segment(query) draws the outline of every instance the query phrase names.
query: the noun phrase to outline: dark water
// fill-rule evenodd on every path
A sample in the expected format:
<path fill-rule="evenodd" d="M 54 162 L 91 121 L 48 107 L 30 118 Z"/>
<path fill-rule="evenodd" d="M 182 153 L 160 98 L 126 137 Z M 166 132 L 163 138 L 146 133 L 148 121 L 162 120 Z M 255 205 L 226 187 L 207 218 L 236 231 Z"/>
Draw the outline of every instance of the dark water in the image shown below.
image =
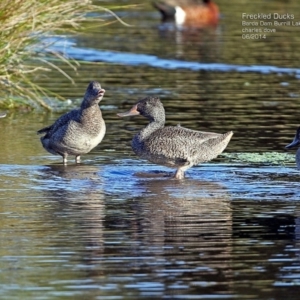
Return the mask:
<path fill-rule="evenodd" d="M 297 111 L 300 104 L 299 91 L 299 27 L 283 26 L 263 40 L 242 40 L 241 13 L 265 12 L 295 13 L 295 21 L 300 20 L 300 4 L 294 1 L 257 1 L 246 3 L 219 0 L 222 18 L 217 31 L 207 30 L 196 32 L 158 29 L 159 15 L 147 4 L 127 9 L 117 9 L 116 13 L 133 26 L 126 27 L 118 23 L 103 27 L 101 22 L 86 27 L 83 33 L 60 40 L 56 47 L 81 62 L 76 74 L 68 65 L 61 67 L 76 79 L 76 86 L 58 74 L 42 74 L 36 77 L 44 86 L 73 100 L 81 98 L 89 80 L 99 80 L 106 91 L 101 107 L 107 126 L 107 133 L 102 143 L 89 154 L 82 156 L 82 164 L 63 166 L 59 157 L 52 156 L 42 149 L 36 131 L 55 120 L 59 114 L 9 112 L 7 117 L 0 122 L 0 240 L 0 299 L 295 299 L 299 298 L 300 274 L 300 207 L 299 172 L 295 167 L 293 155 L 285 155 L 284 146 L 290 142 L 299 123 Z M 168 124 L 219 132 L 234 130 L 234 136 L 223 156 L 214 161 L 189 169 L 186 180 L 178 181 L 170 178 L 172 170 L 136 158 L 130 148 L 130 140 L 135 132 L 147 122 L 141 118 L 119 119 L 116 112 L 127 110 L 138 98 L 154 94 L 160 96 L 166 109 Z M 267 160 L 265 154 L 273 154 L 285 158 L 279 162 Z M 239 155 L 252 154 L 242 161 Z M 121 4 L 134 4 L 134 1 L 122 1 Z M 110 15 L 102 15 L 106 20 L 111 21 Z"/>

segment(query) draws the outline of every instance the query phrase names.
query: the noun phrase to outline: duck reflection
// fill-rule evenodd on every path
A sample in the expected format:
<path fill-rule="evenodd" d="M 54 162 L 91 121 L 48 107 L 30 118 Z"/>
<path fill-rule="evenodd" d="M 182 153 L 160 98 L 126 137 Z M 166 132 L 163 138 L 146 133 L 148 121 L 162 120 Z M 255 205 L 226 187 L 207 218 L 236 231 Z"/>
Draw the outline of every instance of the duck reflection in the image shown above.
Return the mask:
<path fill-rule="evenodd" d="M 101 177 L 99 176 L 99 172 L 100 168 L 98 166 L 82 164 L 70 165 L 55 164 L 51 164 L 45 166 L 44 174 L 45 178 L 49 178 L 51 180 L 55 179 L 55 176 L 65 179 L 93 179 L 97 181 L 101 182 Z"/>
<path fill-rule="evenodd" d="M 43 239 L 43 247 L 52 251 L 61 259 L 65 259 L 64 268 L 76 278 L 92 280 L 100 286 L 115 284 L 116 294 L 129 295 L 134 290 L 138 292 L 149 291 L 144 282 L 159 285 L 158 293 L 161 297 L 165 295 L 200 294 L 236 294 L 235 277 L 237 283 L 242 275 L 244 280 L 250 280 L 257 263 L 270 265 L 269 278 L 276 280 L 275 266 L 269 259 L 283 252 L 287 242 L 282 239 L 283 233 L 282 228 L 289 224 L 295 224 L 295 217 L 289 218 L 277 215 L 289 204 L 277 204 L 273 220 L 267 215 L 263 219 L 262 213 L 270 214 L 269 202 L 257 205 L 257 201 L 232 201 L 231 196 L 226 187 L 220 181 L 206 180 L 174 180 L 155 172 L 137 173 L 129 175 L 130 181 L 120 179 L 113 166 L 107 167 L 110 171 L 93 166 L 69 166 L 55 165 L 46 167 L 43 173 L 43 180 L 47 182 L 48 188 L 42 190 L 46 204 L 42 214 L 43 238 L 46 232 L 49 237 Z M 293 227 L 286 238 L 290 240 L 299 238 L 298 230 Z M 266 238 L 278 243 L 278 247 L 270 247 L 270 243 L 264 243 Z M 186 287 L 182 290 L 175 287 L 179 284 Z M 240 276 L 239 268 L 247 271 Z M 273 238 L 275 228 L 278 233 L 277 238 Z M 289 263 L 283 260 L 282 266 Z M 116 186 L 115 193 L 111 187 Z M 99 293 L 106 295 L 104 290 Z M 256 243 L 260 237 L 261 243 Z M 254 286 L 253 293 L 257 293 Z"/>
<path fill-rule="evenodd" d="M 127 188 L 127 199 L 120 199 L 119 195 L 107 194 L 97 167 L 91 166 L 73 166 L 53 165 L 47 167 L 44 172 L 44 180 L 48 181 L 49 188 L 43 192 L 47 203 L 51 203 L 51 209 L 47 208 L 44 213 L 43 218 L 50 232 L 52 247 L 63 249 L 76 253 L 76 261 L 82 265 L 82 269 L 88 278 L 97 278 L 104 273 L 108 276 L 118 277 L 130 273 L 134 274 L 137 268 L 142 272 L 167 272 L 166 268 L 173 268 L 178 262 L 183 260 L 188 264 L 193 261 L 193 268 L 204 267 L 204 273 L 218 264 L 218 269 L 229 269 L 227 261 L 219 261 L 220 257 L 230 258 L 232 248 L 230 238 L 232 227 L 230 196 L 225 187 L 217 182 L 190 180 L 180 182 L 162 176 L 146 177 L 142 174 L 137 174 L 134 182 L 142 192 L 134 197 L 130 196 L 130 187 Z M 109 181 L 105 184 L 114 184 Z M 166 267 L 166 262 L 171 265 Z M 146 255 L 144 259 L 139 258 Z"/>
<path fill-rule="evenodd" d="M 179 181 L 170 179 L 159 174 L 148 174 L 136 173 L 136 187 L 143 190 L 142 194 L 132 198 L 128 197 L 126 208 L 124 207 L 123 214 L 106 215 L 106 224 L 121 224 L 127 235 L 127 247 L 123 246 L 120 254 L 120 248 L 110 249 L 115 256 L 134 257 L 127 265 L 126 271 L 128 274 L 128 268 L 135 272 L 150 274 L 157 274 L 159 282 L 164 285 L 168 294 L 183 294 L 180 290 L 172 289 L 168 290 L 169 283 L 181 281 L 183 285 L 190 285 L 191 290 L 197 291 L 197 287 L 192 287 L 192 282 L 198 281 L 201 276 L 204 281 L 210 276 L 219 276 L 216 274 L 223 274 L 223 280 L 229 282 L 231 271 L 230 261 L 232 253 L 231 233 L 232 229 L 232 214 L 230 194 L 221 183 L 208 181 L 190 180 Z M 209 293 L 213 291 L 213 287 L 208 286 L 204 289 Z M 231 288 L 229 283 L 223 288 L 228 292 Z M 125 272 L 119 268 L 119 274 Z M 127 218 L 127 223 L 123 220 Z M 186 276 L 182 273 L 190 274 Z"/>
<path fill-rule="evenodd" d="M 43 188 L 43 199 L 48 207 L 44 212 L 43 217 L 48 228 L 51 236 L 59 235 L 60 239 L 51 239 L 55 247 L 68 248 L 73 251 L 78 251 L 79 248 L 102 249 L 103 243 L 103 233 L 104 205 L 105 197 L 101 188 L 103 183 L 102 179 L 99 175 L 99 167 L 88 165 L 68 165 L 55 164 L 46 166 L 42 175 L 43 182 L 46 188 Z"/>
<path fill-rule="evenodd" d="M 186 60 L 193 60 L 198 59 L 202 62 L 210 62 L 215 61 L 215 58 L 219 56 L 218 49 L 220 48 L 221 42 L 220 38 L 221 28 L 218 24 L 219 18 L 220 16 L 218 6 L 211 1 L 203 1 L 155 1 L 153 4 L 156 9 L 162 14 L 162 22 L 158 27 L 162 42 L 166 41 L 169 45 L 165 49 L 176 49 L 176 58 L 182 58 Z M 175 43 L 175 47 L 170 47 L 170 43 Z"/>
<path fill-rule="evenodd" d="M 223 237 L 227 238 L 231 233 L 232 223 L 230 197 L 225 187 L 220 184 L 215 182 L 191 180 L 180 182 L 167 179 L 164 180 L 159 179 L 155 180 L 143 180 L 141 183 L 145 189 L 144 196 L 138 200 L 140 204 L 137 214 L 142 217 L 140 227 L 144 229 L 140 232 L 140 236 L 145 244 L 161 248 L 170 243 L 176 247 L 184 247 L 186 243 L 195 243 L 203 249 L 213 242 L 216 246 L 222 244 Z M 226 249 L 218 249 L 228 253 L 230 246 L 226 244 Z"/>
<path fill-rule="evenodd" d="M 180 28 L 176 27 L 171 23 L 162 23 L 158 28 L 159 35 L 162 43 L 166 42 L 172 45 L 174 44 L 174 47 L 168 49 L 175 50 L 175 55 L 177 59 L 193 60 L 197 59 L 198 61 L 210 63 L 215 61 L 215 57 L 219 57 L 219 50 L 222 44 L 221 37 L 221 28 L 218 27 L 214 28 L 207 27 L 209 28 Z"/>

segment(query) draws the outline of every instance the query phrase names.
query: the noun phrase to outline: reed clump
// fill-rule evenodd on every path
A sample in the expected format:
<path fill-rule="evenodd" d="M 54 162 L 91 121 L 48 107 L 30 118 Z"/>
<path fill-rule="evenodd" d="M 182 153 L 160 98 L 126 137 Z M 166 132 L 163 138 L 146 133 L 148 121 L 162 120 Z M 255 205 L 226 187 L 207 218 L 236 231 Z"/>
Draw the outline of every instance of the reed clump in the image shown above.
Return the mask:
<path fill-rule="evenodd" d="M 38 72 L 48 72 L 54 69 L 59 70 L 63 73 L 55 63 L 55 61 L 64 61 L 76 67 L 75 63 L 68 61 L 58 53 L 46 51 L 50 45 L 44 42 L 51 36 L 63 33 L 74 33 L 79 29 L 83 22 L 90 22 L 94 20 L 92 16 L 87 17 L 88 13 L 93 13 L 94 16 L 97 11 L 108 9 L 94 5 L 90 0 L 0 0 L 0 107 L 13 108 L 20 106 L 52 108 L 42 99 L 51 95 L 51 93 L 32 81 L 33 73 Z M 97 22 L 99 22 L 99 16 L 95 16 Z M 51 61 L 48 56 L 52 56 Z"/>

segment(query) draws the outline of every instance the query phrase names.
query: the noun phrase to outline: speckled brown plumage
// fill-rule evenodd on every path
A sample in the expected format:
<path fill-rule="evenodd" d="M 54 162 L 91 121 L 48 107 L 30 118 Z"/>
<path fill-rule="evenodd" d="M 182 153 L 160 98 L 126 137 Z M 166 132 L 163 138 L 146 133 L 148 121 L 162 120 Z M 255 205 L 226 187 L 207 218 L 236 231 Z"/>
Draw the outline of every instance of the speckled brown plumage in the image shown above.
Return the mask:
<path fill-rule="evenodd" d="M 165 122 L 165 113 L 163 105 L 158 97 L 148 97 L 138 102 L 129 112 L 117 114 L 121 117 L 140 114 L 149 119 L 150 123 L 138 133 L 134 137 L 132 141 L 132 149 L 137 155 L 154 163 L 165 166 L 178 168 L 174 177 L 179 179 L 183 178 L 186 170 L 194 165 L 211 160 L 218 156 L 227 146 L 233 134 L 231 131 L 224 134 L 191 130 L 180 126 L 164 126 Z"/>
<path fill-rule="evenodd" d="M 66 164 L 68 155 L 74 155 L 76 163 L 80 162 L 80 155 L 88 153 L 101 142 L 105 134 L 106 129 L 104 120 L 103 120 L 101 111 L 99 107 L 99 103 L 103 98 L 105 91 L 98 82 L 92 81 L 88 86 L 82 102 L 80 108 L 74 109 L 58 118 L 52 125 L 42 129 L 37 132 L 39 134 L 46 133 L 41 139 L 43 147 L 52 154 L 57 155 L 61 155 L 63 158 L 63 163 Z"/>

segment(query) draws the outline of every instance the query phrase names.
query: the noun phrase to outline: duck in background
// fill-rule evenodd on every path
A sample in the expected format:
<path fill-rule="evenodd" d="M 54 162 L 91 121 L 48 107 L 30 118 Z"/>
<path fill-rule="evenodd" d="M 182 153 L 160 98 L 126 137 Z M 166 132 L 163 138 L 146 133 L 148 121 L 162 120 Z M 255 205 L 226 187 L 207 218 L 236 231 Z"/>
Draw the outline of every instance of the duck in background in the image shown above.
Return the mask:
<path fill-rule="evenodd" d="M 291 143 L 284 148 L 289 149 L 290 149 L 299 145 L 300 145 L 300 128 L 299 126 L 296 132 L 296 134 L 292 142 L 293 143 Z M 299 147 L 296 153 L 296 160 L 297 168 L 300 169 L 300 149 Z"/>
<path fill-rule="evenodd" d="M 197 1 L 192 1 L 184 0 L 182 1 L 166 0 L 164 1 L 157 1 L 153 2 L 153 6 L 161 13 L 163 22 L 171 21 L 175 21 L 177 26 L 181 26 L 193 28 L 201 28 L 211 26 L 215 27 L 218 23 L 219 19 L 219 8 L 213 1 L 209 0 Z"/>
<path fill-rule="evenodd" d="M 153 163 L 177 169 L 175 174 L 175 178 L 180 179 L 184 179 L 184 172 L 191 167 L 200 163 L 209 161 L 217 157 L 227 146 L 233 134 L 232 130 L 224 134 L 197 131 L 178 126 L 169 126 L 165 127 L 165 111 L 163 105 L 158 97 L 149 96 L 139 101 L 127 112 L 117 114 L 121 117 L 141 115 L 147 118 L 150 122 L 148 125 L 135 135 L 132 141 L 132 150 L 140 157 L 146 159 Z"/>
<path fill-rule="evenodd" d="M 99 103 L 103 98 L 105 91 L 98 82 L 92 81 L 88 86 L 83 99 L 80 108 L 74 109 L 58 118 L 53 124 L 38 131 L 38 134 L 46 133 L 41 139 L 41 143 L 46 150 L 52 154 L 57 155 L 61 155 L 63 158 L 63 163 L 67 165 L 67 159 L 68 155 L 74 155 L 76 164 L 80 162 L 80 155 L 88 153 L 101 142 L 106 132 L 106 128 L 99 105 Z"/>

